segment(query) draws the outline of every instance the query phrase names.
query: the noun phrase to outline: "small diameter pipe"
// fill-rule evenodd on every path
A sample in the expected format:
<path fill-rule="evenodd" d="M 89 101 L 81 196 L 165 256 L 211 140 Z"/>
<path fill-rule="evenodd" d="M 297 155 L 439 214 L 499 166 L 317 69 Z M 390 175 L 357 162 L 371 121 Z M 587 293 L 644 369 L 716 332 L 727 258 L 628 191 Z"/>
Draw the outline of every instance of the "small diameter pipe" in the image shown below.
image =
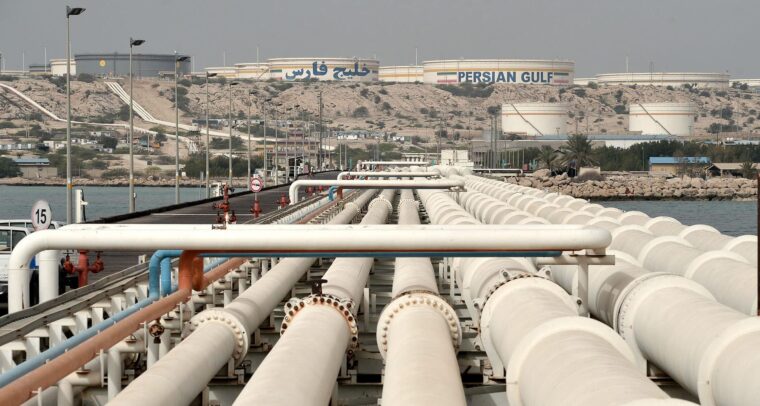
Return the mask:
<path fill-rule="evenodd" d="M 111 399 L 111 405 L 185 405 L 190 403 L 203 389 L 213 377 L 231 358 L 239 346 L 237 339 L 240 334 L 234 330 L 239 327 L 245 337 L 250 337 L 258 327 L 268 316 L 315 261 L 313 258 L 285 258 L 223 309 L 203 312 L 191 320 L 192 333 L 134 381 L 116 397 Z M 347 204 L 341 212 L 331 220 L 331 224 L 344 224 L 351 221 L 377 192 L 369 190 Z M 214 315 L 217 322 L 211 322 L 207 315 Z M 236 358 L 242 360 L 243 353 Z"/>
<path fill-rule="evenodd" d="M 299 198 L 298 192 L 299 188 L 309 186 L 335 186 L 352 189 L 439 189 L 460 188 L 464 187 L 464 181 L 460 180 L 440 180 L 427 180 L 423 181 L 415 180 L 299 180 L 292 182 L 289 188 L 289 194 L 290 204 L 294 204 L 298 202 Z"/>
<path fill-rule="evenodd" d="M 335 260 L 322 278 L 328 281 L 323 285 L 322 294 L 309 299 L 292 299 L 290 303 L 296 304 L 286 308 L 286 315 L 281 332 L 282 336 L 258 368 L 235 401 L 234 405 L 262 404 L 275 405 L 326 405 L 332 394 L 335 381 L 341 363 L 350 344 L 359 337 L 355 321 L 355 315 L 374 260 L 370 257 L 359 258 L 340 258 Z M 361 225 L 384 223 L 391 212 L 394 190 L 387 190 L 371 202 Z"/>
<path fill-rule="evenodd" d="M 610 235 L 607 231 L 576 226 L 446 226 L 332 225 L 309 226 L 295 225 L 257 225 L 252 227 L 232 227 L 225 230 L 197 230 L 190 233 L 168 226 L 162 230 L 157 229 L 147 232 L 139 227 L 114 227 L 102 226 L 98 229 L 68 230 L 48 230 L 37 232 L 23 239 L 11 254 L 9 261 L 9 312 L 15 312 L 22 309 L 29 290 L 26 277 L 29 271 L 28 262 L 35 254 L 43 250 L 76 247 L 81 249 L 138 251 L 152 249 L 182 249 L 214 253 L 234 252 L 284 256 L 354 256 L 363 254 L 373 256 L 488 256 L 511 255 L 516 251 L 535 251 L 542 249 L 569 251 L 580 249 L 603 249 L 610 242 Z M 310 238 L 304 242 L 303 235 L 307 230 Z"/>
<path fill-rule="evenodd" d="M 339 173 L 336 179 L 339 180 L 344 180 L 345 177 L 368 177 L 381 178 L 396 177 L 400 178 L 403 177 L 407 178 L 414 177 L 432 177 L 438 175 L 434 172 L 401 172 L 393 171 L 395 172 L 371 171 L 346 171 Z"/>
<path fill-rule="evenodd" d="M 89 361 L 101 351 L 108 349 L 139 328 L 141 324 L 157 318 L 173 309 L 188 296 L 190 292 L 179 290 L 174 293 L 147 306 L 135 312 L 101 333 L 94 336 L 47 363 L 27 373 L 7 386 L 0 388 L 0 404 L 19 404 L 30 398 L 37 390 L 47 388 Z"/>

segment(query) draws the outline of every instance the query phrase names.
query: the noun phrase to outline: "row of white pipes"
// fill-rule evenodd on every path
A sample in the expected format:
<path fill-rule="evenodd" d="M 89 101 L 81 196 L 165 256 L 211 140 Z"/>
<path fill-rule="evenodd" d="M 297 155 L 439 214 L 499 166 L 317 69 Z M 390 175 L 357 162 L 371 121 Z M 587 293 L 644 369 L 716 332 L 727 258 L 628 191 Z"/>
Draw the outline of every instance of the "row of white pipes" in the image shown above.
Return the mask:
<path fill-rule="evenodd" d="M 346 352 L 358 345 L 358 331 L 356 317 L 374 260 L 373 257 L 337 258 L 322 277 L 326 282 L 322 287 L 322 291 L 305 298 L 293 298 L 285 308 L 286 315 L 281 325 L 281 337 L 260 365 L 235 401 L 234 405 L 264 404 L 271 405 L 324 405 L 329 402 L 340 367 L 346 357 Z M 369 204 L 368 209 L 360 224 L 384 224 L 393 210 L 392 203 L 396 190 L 386 190 Z"/>
<path fill-rule="evenodd" d="M 444 406 L 465 405 L 466 401 L 457 358 L 457 350 L 461 342 L 460 322 L 454 309 L 443 299 L 438 296 L 438 288 L 434 268 L 429 258 L 396 258 L 392 288 L 393 300 L 383 310 L 378 321 L 377 338 L 378 347 L 385 362 L 382 396 L 382 404 L 389 406 L 432 404 Z M 420 224 L 418 203 L 411 190 L 402 190 L 398 206 L 398 225 Z"/>
<path fill-rule="evenodd" d="M 219 370 L 232 358 L 236 363 L 243 359 L 248 349 L 249 339 L 261 323 L 266 320 L 282 299 L 313 264 L 316 258 L 285 258 L 275 265 L 250 287 L 223 309 L 205 311 L 191 319 L 192 333 L 164 357 L 141 375 L 111 402 L 115 405 L 187 405 L 200 393 Z M 344 209 L 331 219 L 330 224 L 349 224 L 377 192 L 370 189 L 345 205 Z"/>
<path fill-rule="evenodd" d="M 530 260 L 506 258 L 480 258 L 455 261 L 454 272 L 458 284 L 474 318 L 479 314 L 480 337 L 496 376 L 501 376 L 501 370 L 506 368 L 507 395 L 510 406 L 529 405 L 580 405 L 645 404 L 656 401 L 660 404 L 689 404 L 682 401 L 671 399 L 641 372 L 636 369 L 633 355 L 620 337 L 601 323 L 579 316 L 579 307 L 575 300 L 554 283 L 538 276 Z M 420 195 L 432 222 L 439 224 L 479 224 L 478 220 L 468 213 L 444 192 L 420 191 Z"/>
<path fill-rule="evenodd" d="M 760 401 L 760 386 L 757 379 L 760 374 L 760 358 L 756 349 L 760 347 L 760 321 L 728 306 L 717 302 L 709 290 L 697 283 L 704 280 L 689 280 L 680 269 L 692 266 L 689 261 L 670 262 L 669 273 L 655 272 L 664 268 L 651 256 L 643 265 L 637 258 L 639 247 L 649 245 L 651 249 L 660 249 L 654 241 L 663 242 L 639 226 L 621 225 L 620 219 L 643 218 L 642 214 L 599 208 L 595 205 L 556 195 L 546 195 L 518 186 L 469 177 L 468 190 L 481 190 L 491 196 L 476 192 L 461 194 L 458 198 L 470 212 L 480 218 L 494 220 L 517 213 L 528 214 L 540 219 L 591 225 L 608 229 L 614 234 L 611 247 L 616 248 L 616 265 L 594 267 L 589 280 L 588 308 L 592 315 L 616 329 L 632 349 L 641 371 L 647 371 L 646 359 L 663 370 L 691 393 L 698 396 L 702 405 L 738 406 L 756 404 Z M 572 266 L 552 266 L 551 277 L 571 293 L 577 290 L 578 269 Z M 712 268 L 713 280 L 731 279 L 735 271 L 730 266 Z M 685 254 L 677 251 L 684 243 L 664 246 L 673 249 L 672 256 L 677 261 Z M 539 197 L 545 197 L 547 201 L 559 200 L 575 207 L 569 211 L 559 205 L 545 202 Z M 650 224 L 660 223 L 677 224 L 673 221 L 659 220 Z M 721 236 L 717 239 L 731 243 L 730 237 Z M 729 286 L 739 291 L 740 285 Z M 670 259 L 663 253 L 662 260 Z"/>

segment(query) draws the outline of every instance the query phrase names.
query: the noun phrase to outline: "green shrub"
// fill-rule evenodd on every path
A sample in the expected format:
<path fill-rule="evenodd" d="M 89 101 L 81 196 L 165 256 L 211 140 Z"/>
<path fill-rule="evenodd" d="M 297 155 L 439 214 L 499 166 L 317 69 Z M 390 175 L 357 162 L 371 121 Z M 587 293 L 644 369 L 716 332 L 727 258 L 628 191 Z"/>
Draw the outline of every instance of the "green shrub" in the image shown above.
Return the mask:
<path fill-rule="evenodd" d="M 85 73 L 81 73 L 77 75 L 76 79 L 79 81 L 87 83 L 91 83 L 95 81 L 96 79 L 93 75 Z"/>
<path fill-rule="evenodd" d="M 13 177 L 20 176 L 21 172 L 18 167 L 18 166 L 12 159 L 4 157 L 0 157 L 0 178 L 9 177 Z"/>
<path fill-rule="evenodd" d="M 437 88 L 448 92 L 455 96 L 474 98 L 485 98 L 490 97 L 494 90 L 494 87 L 488 84 L 479 84 L 464 83 L 457 85 L 438 85 Z"/>
<path fill-rule="evenodd" d="M 352 116 L 355 118 L 367 117 L 369 116 L 369 112 L 367 108 L 363 106 L 359 106 L 361 107 L 357 107 L 352 113 Z"/>

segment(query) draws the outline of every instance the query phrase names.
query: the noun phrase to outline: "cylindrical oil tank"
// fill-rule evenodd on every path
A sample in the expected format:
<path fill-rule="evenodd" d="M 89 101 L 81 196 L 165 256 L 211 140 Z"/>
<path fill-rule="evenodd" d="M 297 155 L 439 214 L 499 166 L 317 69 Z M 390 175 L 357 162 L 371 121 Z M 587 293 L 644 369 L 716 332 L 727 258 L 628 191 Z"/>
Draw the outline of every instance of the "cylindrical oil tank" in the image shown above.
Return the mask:
<path fill-rule="evenodd" d="M 697 114 L 696 106 L 692 103 L 686 102 L 666 102 L 662 103 L 634 103 L 630 105 L 629 112 L 629 130 L 632 132 L 639 132 L 643 135 L 661 135 L 688 136 L 693 134 L 693 129 Z"/>
<path fill-rule="evenodd" d="M 268 59 L 269 71 L 271 79 L 288 81 L 303 80 L 337 81 L 360 81 L 365 82 L 378 81 L 379 61 L 374 59 L 349 58 L 304 57 L 306 58 L 274 58 Z"/>
<path fill-rule="evenodd" d="M 523 134 L 529 136 L 536 136 L 566 134 L 566 123 L 569 106 L 567 103 L 506 103 L 502 105 L 502 131 L 505 133 Z"/>
<path fill-rule="evenodd" d="M 562 85 L 569 85 L 573 84 L 575 63 L 573 61 L 557 60 L 490 59 L 489 59 L 455 59 L 451 60 L 436 60 L 422 62 L 424 83 L 436 84 L 479 83 L 487 84 L 494 83 L 527 84 Z"/>
<path fill-rule="evenodd" d="M 410 66 L 381 66 L 379 69 L 379 80 L 383 82 L 410 83 L 421 82 L 423 81 L 423 70 L 422 66 L 408 65 Z"/>
<path fill-rule="evenodd" d="M 679 87 L 686 85 L 702 88 L 725 88 L 729 86 L 729 75 L 725 73 L 679 72 L 633 72 L 629 73 L 614 73 L 600 74 L 596 76 L 596 82 L 601 85 L 623 85 L 660 86 L 664 87 L 668 86 Z"/>

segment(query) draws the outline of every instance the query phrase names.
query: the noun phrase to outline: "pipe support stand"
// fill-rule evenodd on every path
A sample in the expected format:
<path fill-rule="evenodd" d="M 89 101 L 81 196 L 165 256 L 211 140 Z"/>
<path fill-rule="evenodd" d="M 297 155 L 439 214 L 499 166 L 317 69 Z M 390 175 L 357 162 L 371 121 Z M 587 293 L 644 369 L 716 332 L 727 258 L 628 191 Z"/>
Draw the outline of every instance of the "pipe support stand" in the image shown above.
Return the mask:
<path fill-rule="evenodd" d="M 461 326 L 455 310 L 442 298 L 434 294 L 424 291 L 412 291 L 403 294 L 395 299 L 384 308 L 378 320 L 378 327 L 376 335 L 379 350 L 383 359 L 385 359 L 389 344 L 387 340 L 388 335 L 388 331 L 391 327 L 395 315 L 404 310 L 413 307 L 427 306 L 437 311 L 446 322 L 449 327 L 452 342 L 455 352 L 458 352 L 462 341 L 462 335 Z"/>

